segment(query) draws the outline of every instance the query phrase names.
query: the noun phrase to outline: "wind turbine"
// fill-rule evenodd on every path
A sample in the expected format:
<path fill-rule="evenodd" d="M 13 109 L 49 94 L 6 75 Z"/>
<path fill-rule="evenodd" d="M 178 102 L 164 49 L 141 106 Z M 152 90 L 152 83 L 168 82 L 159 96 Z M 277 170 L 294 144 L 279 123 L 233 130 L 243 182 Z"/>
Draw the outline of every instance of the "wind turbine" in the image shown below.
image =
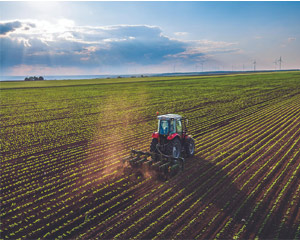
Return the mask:
<path fill-rule="evenodd" d="M 254 71 L 256 71 L 256 61 L 255 59 L 253 63 L 254 67 Z"/>

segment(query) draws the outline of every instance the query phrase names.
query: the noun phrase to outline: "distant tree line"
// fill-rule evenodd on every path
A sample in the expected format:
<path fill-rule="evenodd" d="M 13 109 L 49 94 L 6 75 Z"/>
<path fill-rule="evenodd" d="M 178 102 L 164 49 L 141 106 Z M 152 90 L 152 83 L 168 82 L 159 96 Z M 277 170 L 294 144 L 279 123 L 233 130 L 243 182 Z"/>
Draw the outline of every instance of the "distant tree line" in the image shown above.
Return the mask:
<path fill-rule="evenodd" d="M 28 81 L 40 81 L 45 79 L 41 76 L 40 77 L 32 76 L 34 77 L 30 76 L 32 77 L 27 77 L 23 80 Z"/>

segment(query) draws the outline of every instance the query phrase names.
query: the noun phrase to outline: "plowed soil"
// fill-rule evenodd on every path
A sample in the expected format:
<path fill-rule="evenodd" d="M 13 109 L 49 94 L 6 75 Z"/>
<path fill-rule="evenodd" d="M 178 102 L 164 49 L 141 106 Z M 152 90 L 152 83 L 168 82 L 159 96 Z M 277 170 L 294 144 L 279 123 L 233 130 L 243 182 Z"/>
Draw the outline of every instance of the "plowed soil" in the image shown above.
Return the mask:
<path fill-rule="evenodd" d="M 120 90 L 117 84 L 93 86 L 73 86 L 69 96 L 65 96 L 68 87 L 48 88 L 43 104 L 34 107 L 28 99 L 28 104 L 17 99 L 11 103 L 8 97 L 1 101 L 3 127 L 1 131 L 3 146 L 1 154 L 1 239 L 25 238 L 103 239 L 252 239 L 256 237 L 264 239 L 296 239 L 300 237 L 300 83 L 299 74 L 290 75 L 282 73 L 276 78 L 276 74 L 241 76 L 231 79 L 224 77 L 211 80 L 212 89 L 222 83 L 223 89 L 213 91 L 202 88 L 202 79 L 172 80 L 160 82 L 125 83 Z M 128 155 L 131 148 L 147 151 L 150 145 L 152 131 L 156 129 L 155 109 L 182 114 L 189 118 L 189 133 L 193 135 L 196 143 L 195 156 L 186 159 L 185 170 L 166 181 L 159 180 L 151 171 L 139 177 L 125 173 L 122 159 Z M 196 89 L 190 91 L 190 97 L 178 95 L 188 83 Z M 30 99 L 28 92 L 22 89 L 1 90 L 8 96 L 13 90 Z M 171 89 L 178 99 L 162 95 L 157 89 Z M 52 106 L 46 107 L 54 95 L 62 100 L 61 106 L 57 106 L 58 102 L 53 103 L 57 110 Z M 250 82 L 257 90 L 247 95 Z M 42 97 L 41 89 L 32 89 L 34 94 Z M 224 87 L 227 80 L 232 82 L 228 88 Z"/>

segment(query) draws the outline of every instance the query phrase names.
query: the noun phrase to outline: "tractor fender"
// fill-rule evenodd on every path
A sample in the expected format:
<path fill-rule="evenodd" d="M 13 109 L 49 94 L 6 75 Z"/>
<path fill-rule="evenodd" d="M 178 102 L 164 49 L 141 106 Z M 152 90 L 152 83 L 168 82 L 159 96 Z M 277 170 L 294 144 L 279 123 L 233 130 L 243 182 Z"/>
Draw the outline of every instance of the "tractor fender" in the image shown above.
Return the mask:
<path fill-rule="evenodd" d="M 152 134 L 152 138 L 154 138 L 158 139 L 159 135 L 159 133 L 157 132 L 153 132 Z"/>
<path fill-rule="evenodd" d="M 180 135 L 178 133 L 174 133 L 170 135 L 167 137 L 168 140 L 172 140 L 176 137 L 178 136 L 180 139 Z"/>

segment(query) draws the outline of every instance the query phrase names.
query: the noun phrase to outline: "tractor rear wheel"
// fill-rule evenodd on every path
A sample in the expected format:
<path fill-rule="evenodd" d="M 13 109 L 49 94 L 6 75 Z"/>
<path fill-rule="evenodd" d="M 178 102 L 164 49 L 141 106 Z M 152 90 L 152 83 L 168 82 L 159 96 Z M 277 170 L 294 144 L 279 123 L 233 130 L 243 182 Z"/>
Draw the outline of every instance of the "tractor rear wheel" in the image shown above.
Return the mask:
<path fill-rule="evenodd" d="M 188 138 L 185 143 L 185 151 L 188 157 L 190 157 L 194 155 L 195 151 L 195 143 L 193 138 Z"/>
<path fill-rule="evenodd" d="M 181 143 L 179 139 L 177 138 L 176 138 L 172 140 L 169 144 L 167 148 L 167 155 L 171 155 L 173 158 L 177 158 L 180 157 L 181 153 Z"/>

